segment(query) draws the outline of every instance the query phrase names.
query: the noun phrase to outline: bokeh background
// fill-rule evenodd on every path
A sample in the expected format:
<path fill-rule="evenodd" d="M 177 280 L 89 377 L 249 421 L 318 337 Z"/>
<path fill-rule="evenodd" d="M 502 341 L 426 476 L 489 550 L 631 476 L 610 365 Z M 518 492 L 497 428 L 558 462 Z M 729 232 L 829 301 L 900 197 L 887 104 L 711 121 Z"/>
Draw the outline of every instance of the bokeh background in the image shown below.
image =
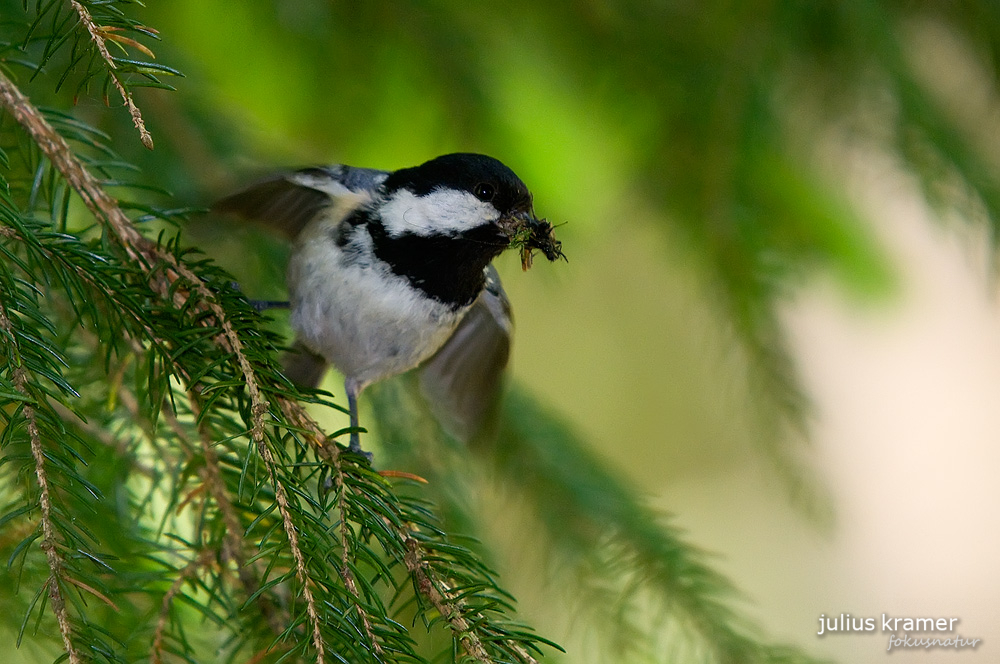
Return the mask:
<path fill-rule="evenodd" d="M 512 379 L 568 422 L 614 470 L 645 494 L 746 593 L 739 605 L 773 638 L 843 662 L 994 661 L 1000 632 L 1000 490 L 999 486 L 1000 323 L 994 261 L 1000 206 L 997 56 L 1000 52 L 1000 8 L 992 2 L 725 2 L 560 0 L 553 2 L 238 2 L 171 0 L 141 10 L 161 36 L 156 56 L 185 73 L 173 92 L 150 90 L 137 96 L 158 147 L 150 154 L 139 146 L 126 122 L 106 127 L 122 150 L 186 203 L 202 204 L 270 171 L 327 162 L 396 169 L 451 151 L 487 152 L 509 164 L 534 191 L 537 212 L 555 223 L 570 261 L 521 271 L 516 256 L 498 262 L 517 317 Z M 493 562 L 530 623 L 569 650 L 567 661 L 612 661 L 556 590 L 538 586 L 545 553 L 513 548 Z M 235 273 L 248 294 L 265 299 L 282 297 L 282 250 L 244 228 L 193 222 L 188 238 Z M 958 617 L 958 634 L 983 640 L 976 650 L 886 653 L 886 633 L 816 636 L 819 616 Z M 512 528 L 498 505 L 492 535 L 501 544 Z"/>

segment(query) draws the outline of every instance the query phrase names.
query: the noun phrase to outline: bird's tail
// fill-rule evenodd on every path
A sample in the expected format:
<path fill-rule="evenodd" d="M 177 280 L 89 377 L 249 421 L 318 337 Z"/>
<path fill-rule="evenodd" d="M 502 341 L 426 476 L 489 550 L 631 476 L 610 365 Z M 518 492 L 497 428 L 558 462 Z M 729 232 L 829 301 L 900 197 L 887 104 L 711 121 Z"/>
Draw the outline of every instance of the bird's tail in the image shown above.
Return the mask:
<path fill-rule="evenodd" d="M 328 368 L 328 364 L 324 358 L 309 349 L 298 339 L 291 348 L 285 352 L 282 358 L 282 364 L 286 376 L 296 385 L 303 388 L 314 388 L 318 386 Z"/>

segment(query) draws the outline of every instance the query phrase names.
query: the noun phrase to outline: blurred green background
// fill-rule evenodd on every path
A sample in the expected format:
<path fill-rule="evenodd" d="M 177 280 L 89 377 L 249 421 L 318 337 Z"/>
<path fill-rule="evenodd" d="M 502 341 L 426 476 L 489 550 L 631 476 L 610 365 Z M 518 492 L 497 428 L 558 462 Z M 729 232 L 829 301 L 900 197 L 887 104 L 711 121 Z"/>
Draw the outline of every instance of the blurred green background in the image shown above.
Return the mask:
<path fill-rule="evenodd" d="M 185 72 L 175 92 L 143 91 L 137 97 L 158 147 L 147 153 L 124 122 L 105 126 L 121 150 L 185 203 L 204 204 L 269 171 L 328 162 L 392 169 L 454 151 L 487 152 L 511 166 L 534 190 L 536 211 L 554 223 L 570 261 L 521 272 L 516 256 L 498 262 L 517 317 L 512 377 L 575 428 L 613 468 L 689 529 L 689 540 L 720 554 L 715 563 L 748 593 L 747 611 L 777 638 L 847 662 L 883 661 L 884 635 L 815 636 L 819 614 L 959 616 L 963 634 L 986 640 L 972 657 L 988 659 L 996 631 L 998 575 L 987 562 L 996 552 L 998 493 L 992 488 L 994 397 L 1000 394 L 995 348 L 997 317 L 989 271 L 1000 204 L 997 174 L 997 56 L 1000 52 L 1000 9 L 995 2 L 609 2 L 223 2 L 173 0 L 142 8 L 139 16 L 160 31 L 157 58 Z M 232 270 L 250 297 L 281 298 L 283 249 L 249 229 L 203 221 L 186 228 L 189 240 Z M 495 563 L 534 626 L 569 649 L 573 661 L 605 661 L 584 628 L 536 582 L 545 552 L 513 550 Z M 498 546 L 517 528 L 505 515 L 502 492 L 492 497 Z M 897 664 L 925 652 L 894 653 Z"/>

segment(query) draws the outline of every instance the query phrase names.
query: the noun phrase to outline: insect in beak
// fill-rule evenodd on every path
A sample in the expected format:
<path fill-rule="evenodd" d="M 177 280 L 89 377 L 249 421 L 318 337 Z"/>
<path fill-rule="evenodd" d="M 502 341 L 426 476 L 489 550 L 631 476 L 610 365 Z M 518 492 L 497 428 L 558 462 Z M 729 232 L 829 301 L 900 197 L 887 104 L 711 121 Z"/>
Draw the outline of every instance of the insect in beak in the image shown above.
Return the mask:
<path fill-rule="evenodd" d="M 526 271 L 531 267 L 535 250 L 541 251 L 550 262 L 561 258 L 568 261 L 561 248 L 561 242 L 555 238 L 554 226 L 545 219 L 538 220 L 530 210 L 510 216 L 512 223 L 508 231 L 513 246 L 520 248 L 522 269 Z"/>

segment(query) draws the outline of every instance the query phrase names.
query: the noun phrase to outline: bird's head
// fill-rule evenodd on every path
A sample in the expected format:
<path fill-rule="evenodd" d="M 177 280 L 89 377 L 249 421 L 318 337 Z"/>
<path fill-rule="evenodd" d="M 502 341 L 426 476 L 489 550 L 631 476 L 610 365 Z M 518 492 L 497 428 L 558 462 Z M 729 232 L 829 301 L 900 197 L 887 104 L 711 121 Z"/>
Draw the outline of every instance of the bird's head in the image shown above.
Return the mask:
<path fill-rule="evenodd" d="M 527 187 L 512 170 L 496 159 L 481 154 L 458 153 L 441 156 L 415 167 L 395 171 L 383 183 L 384 196 L 379 203 L 378 210 L 382 225 L 390 237 L 410 235 L 462 239 L 478 245 L 492 258 L 508 247 L 522 229 L 537 223 L 532 206 L 532 196 Z"/>

